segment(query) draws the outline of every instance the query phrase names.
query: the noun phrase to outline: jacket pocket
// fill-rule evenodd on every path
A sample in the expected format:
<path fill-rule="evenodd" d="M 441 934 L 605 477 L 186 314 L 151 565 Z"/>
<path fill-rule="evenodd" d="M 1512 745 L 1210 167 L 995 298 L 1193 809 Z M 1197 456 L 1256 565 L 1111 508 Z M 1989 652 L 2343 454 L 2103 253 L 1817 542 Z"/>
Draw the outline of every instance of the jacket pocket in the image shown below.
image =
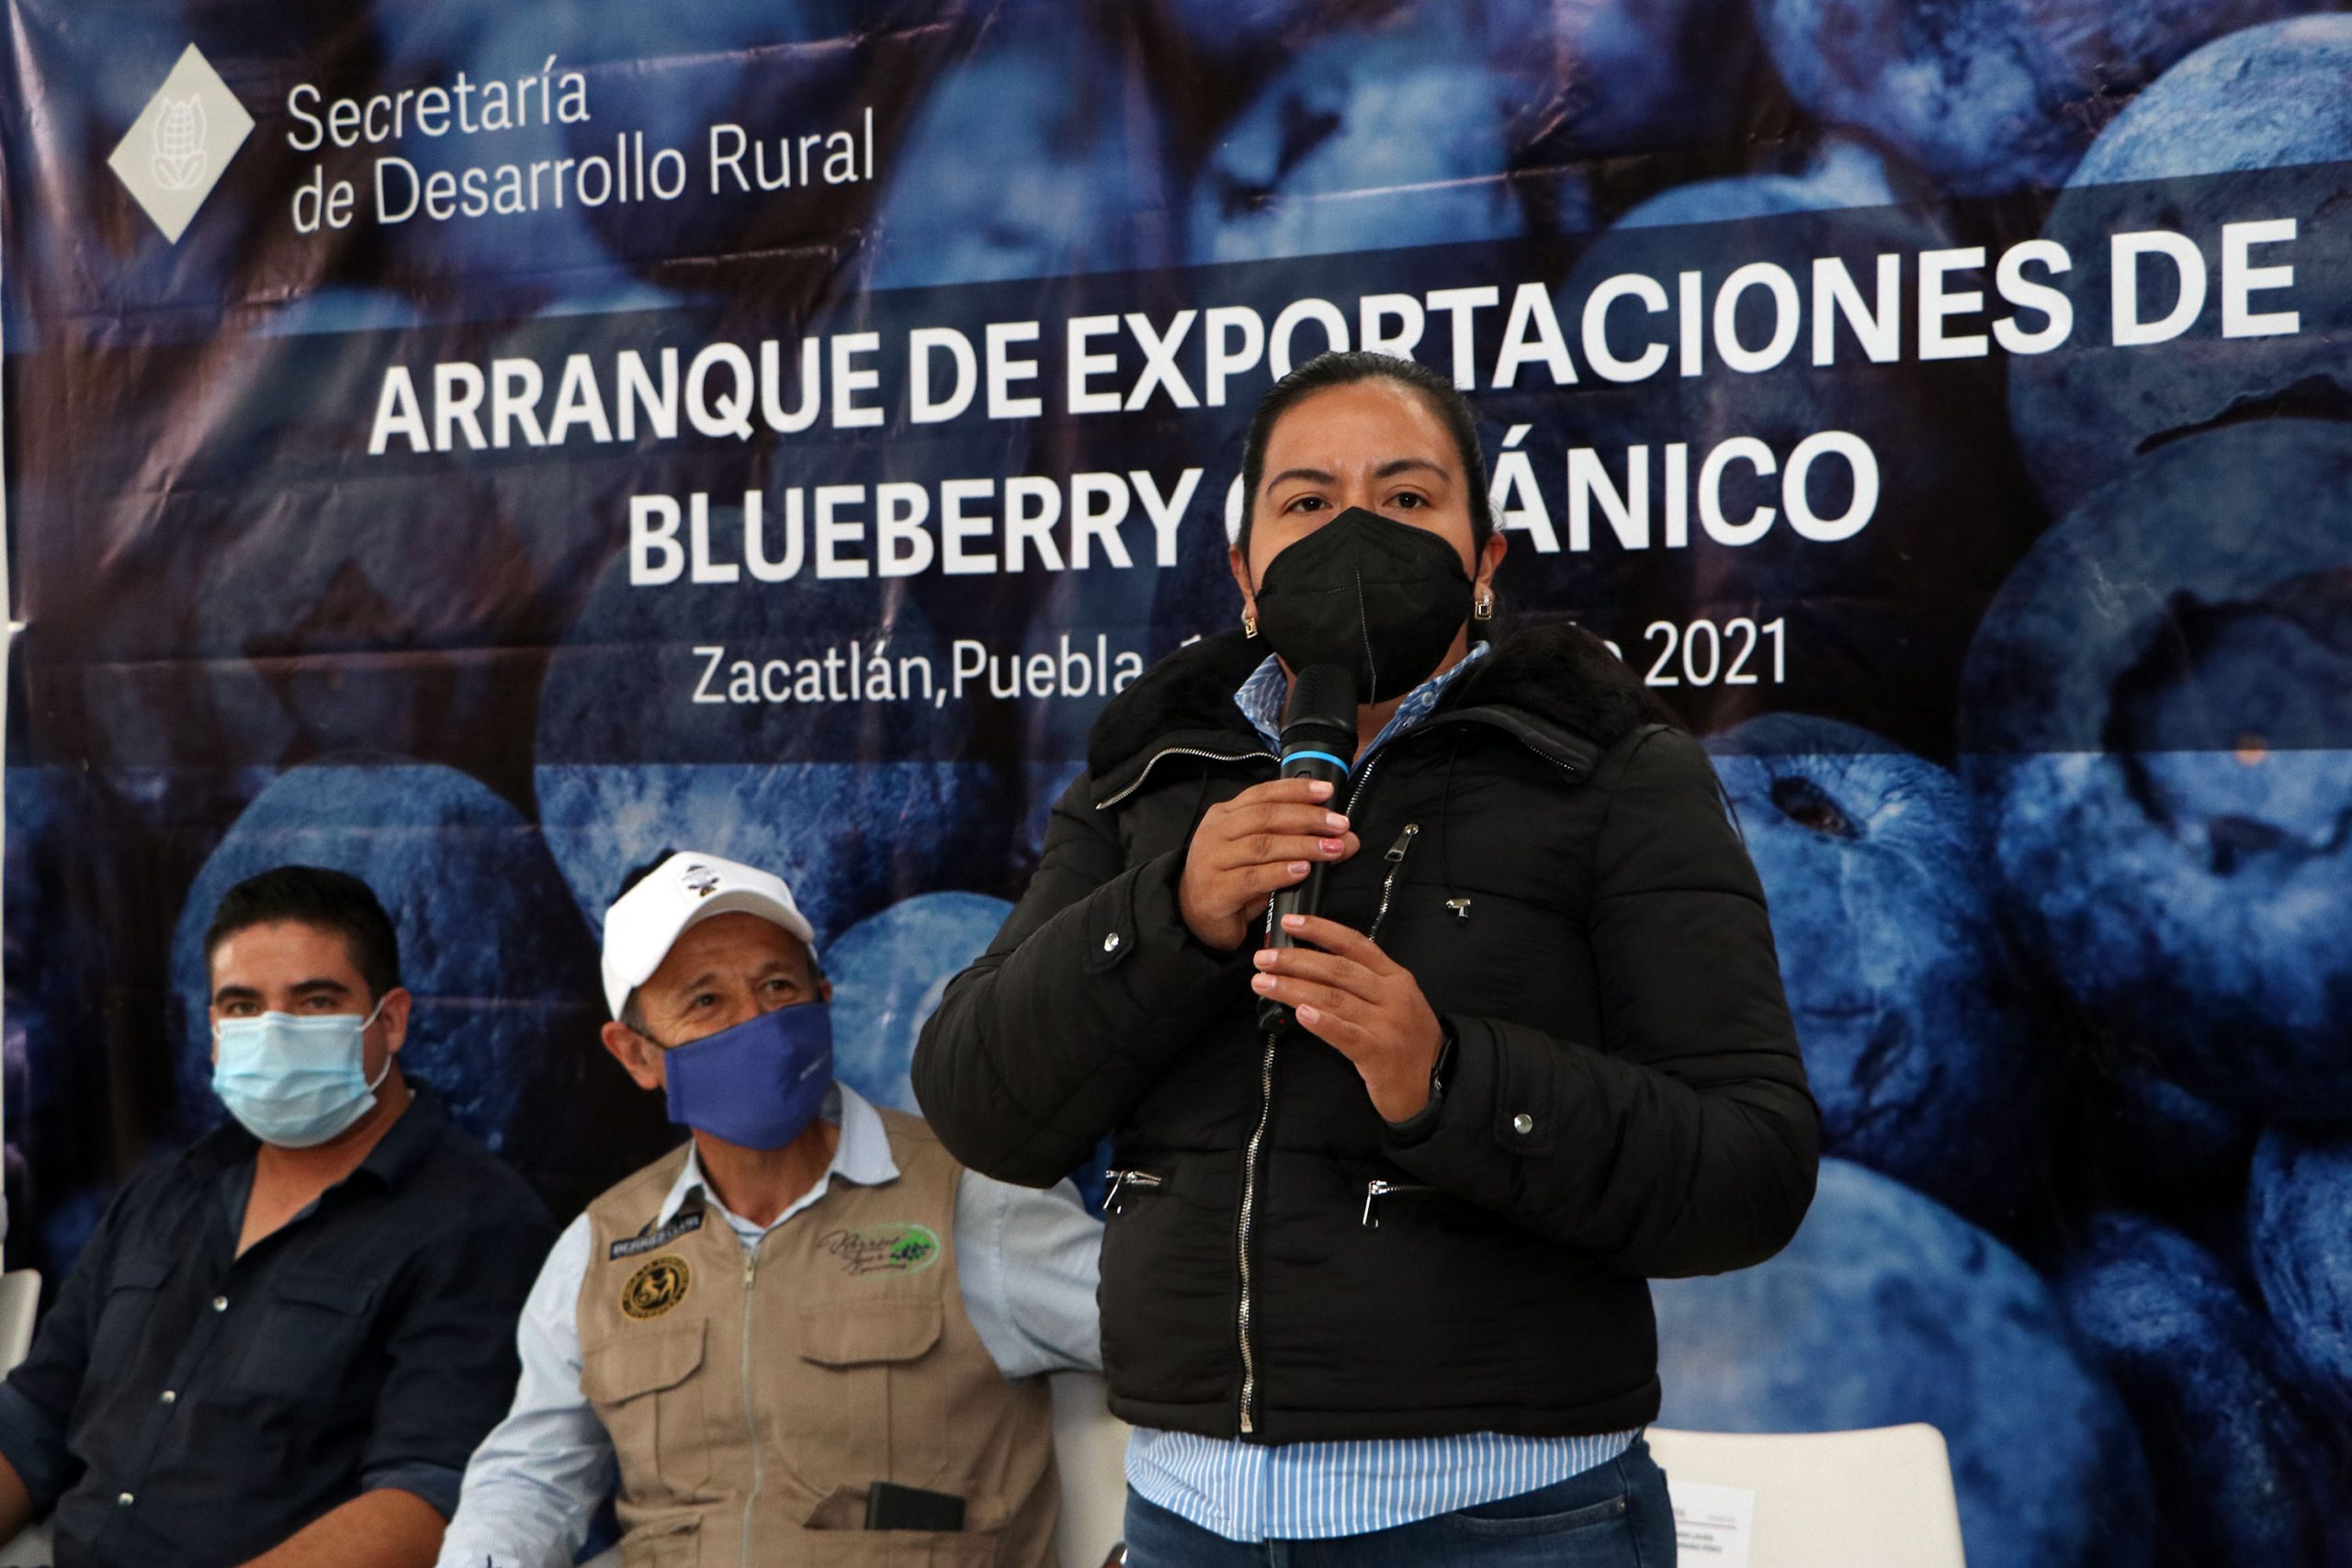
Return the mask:
<path fill-rule="evenodd" d="M 927 1361 L 944 1338 L 944 1305 L 935 1297 L 865 1303 L 837 1298 L 826 1306 L 803 1309 L 797 1325 L 801 1367 L 786 1373 L 787 1379 L 808 1389 L 804 1399 L 796 1389 L 786 1397 L 794 1413 L 785 1433 L 793 1469 L 820 1495 L 841 1485 L 861 1489 L 878 1478 L 941 1490 L 946 1462 L 947 1374 Z"/>
<path fill-rule="evenodd" d="M 268 1277 L 263 1285 L 262 1326 L 249 1340 L 234 1384 L 240 1391 L 281 1398 L 334 1400 L 355 1392 L 349 1373 L 361 1358 L 378 1290 L 377 1281 L 322 1271 L 288 1269 Z"/>
<path fill-rule="evenodd" d="M 1125 1156 L 1123 1167 L 1162 1179 L 1157 1187 L 1126 1187 L 1115 1213 L 1106 1213 L 1100 1253 L 1102 1350 L 1112 1389 L 1121 1398 L 1160 1404 L 1204 1404 L 1231 1400 L 1238 1392 L 1239 1367 L 1233 1330 L 1232 1284 L 1236 1264 L 1234 1218 L 1239 1204 L 1239 1160 L 1236 1156 L 1158 1148 Z"/>
<path fill-rule="evenodd" d="M 1381 1225 L 1384 1206 L 1391 1200 L 1408 1200 L 1426 1198 L 1438 1194 L 1439 1189 L 1428 1184 L 1375 1179 L 1366 1181 L 1360 1222 L 1364 1228 L 1376 1229 Z"/>
<path fill-rule="evenodd" d="M 1138 1200 L 1163 1192 L 1167 1186 L 1167 1177 L 1158 1172 L 1137 1168 L 1114 1168 L 1105 1171 L 1106 1188 L 1104 1206 L 1107 1214 L 1122 1213 L 1129 1201 Z"/>
<path fill-rule="evenodd" d="M 711 1474 L 711 1448 L 706 1430 L 706 1389 L 710 1380 L 700 1375 L 706 1357 L 706 1323 L 699 1321 L 657 1330 L 624 1329 L 583 1352 L 581 1387 L 605 1424 L 620 1463 L 623 1493 L 634 1498 L 694 1498 Z"/>
<path fill-rule="evenodd" d="M 173 1263 L 169 1258 L 141 1255 L 123 1258 L 111 1271 L 94 1329 L 87 1364 L 95 1380 L 109 1381 L 128 1375 L 148 1328 L 158 1292 L 171 1273 Z"/>

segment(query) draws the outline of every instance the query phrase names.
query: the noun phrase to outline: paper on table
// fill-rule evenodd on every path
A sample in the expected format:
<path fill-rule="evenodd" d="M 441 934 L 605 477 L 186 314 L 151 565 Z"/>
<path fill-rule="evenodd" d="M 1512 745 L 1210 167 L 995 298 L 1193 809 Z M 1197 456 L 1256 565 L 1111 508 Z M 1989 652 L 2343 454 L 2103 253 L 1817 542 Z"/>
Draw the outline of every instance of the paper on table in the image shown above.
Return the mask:
<path fill-rule="evenodd" d="M 1754 1491 L 1669 1478 L 1669 1490 L 1676 1524 L 1679 1568 L 1747 1568 L 1756 1495 Z"/>

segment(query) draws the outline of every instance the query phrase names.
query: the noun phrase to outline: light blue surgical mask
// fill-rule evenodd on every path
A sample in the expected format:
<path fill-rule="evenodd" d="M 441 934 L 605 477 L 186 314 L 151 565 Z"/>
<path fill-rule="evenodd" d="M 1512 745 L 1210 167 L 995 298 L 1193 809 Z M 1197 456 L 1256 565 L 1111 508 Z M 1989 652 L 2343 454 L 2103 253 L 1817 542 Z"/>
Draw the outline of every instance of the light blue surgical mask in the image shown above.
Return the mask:
<path fill-rule="evenodd" d="M 390 1054 L 373 1081 L 364 1075 L 363 1034 L 383 1010 L 383 1001 L 364 1019 L 350 1014 L 298 1015 L 277 1011 L 217 1021 L 213 1087 L 232 1116 L 258 1140 L 283 1147 L 305 1148 L 322 1144 L 348 1130 L 366 1115 L 391 1065 Z"/>

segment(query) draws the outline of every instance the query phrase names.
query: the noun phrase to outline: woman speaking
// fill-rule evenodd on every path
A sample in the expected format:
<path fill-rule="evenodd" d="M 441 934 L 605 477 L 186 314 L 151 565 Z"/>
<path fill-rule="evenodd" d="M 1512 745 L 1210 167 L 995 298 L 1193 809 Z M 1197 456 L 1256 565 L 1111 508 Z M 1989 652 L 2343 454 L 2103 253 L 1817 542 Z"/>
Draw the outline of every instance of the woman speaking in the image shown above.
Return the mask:
<path fill-rule="evenodd" d="M 1091 733 L 1086 770 L 1056 807 L 1038 872 L 989 952 L 950 985 L 914 1061 L 918 1098 L 947 1145 L 973 1169 L 1045 1186 L 1114 1134 L 1116 1156 L 1102 1262 L 1102 1342 L 1114 1410 L 1139 1428 L 1127 1454 L 1131 1568 L 1311 1562 L 1346 1568 L 1434 1563 L 1671 1565 L 1676 1550 L 1664 1479 L 1640 1438 L 1661 1401 L 1648 1278 L 1725 1271 L 1767 1258 L 1793 1235 L 1813 1193 L 1818 1138 L 1758 883 L 1700 747 L 1648 714 L 1643 689 L 1600 642 L 1566 626 L 1484 642 L 1506 540 L 1494 530 L 1471 410 L 1445 378 L 1407 359 L 1329 354 L 1283 378 L 1257 408 L 1244 451 L 1245 524 L 1231 557 L 1242 625 L 1172 654 L 1110 704 Z M 1323 778 L 1277 777 L 1283 716 L 1300 671 L 1353 682 L 1353 739 L 1324 744 Z M 1269 896 L 1318 883 L 1320 916 L 1285 915 L 1274 940 Z"/>

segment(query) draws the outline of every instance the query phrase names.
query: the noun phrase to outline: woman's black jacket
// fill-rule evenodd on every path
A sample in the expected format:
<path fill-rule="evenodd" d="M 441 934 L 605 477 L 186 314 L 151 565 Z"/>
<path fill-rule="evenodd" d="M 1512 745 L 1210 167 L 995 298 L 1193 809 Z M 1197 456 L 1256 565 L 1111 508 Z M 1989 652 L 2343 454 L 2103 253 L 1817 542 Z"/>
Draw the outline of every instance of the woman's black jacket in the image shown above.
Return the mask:
<path fill-rule="evenodd" d="M 1124 1179 L 1105 1227 L 1100 1302 L 1113 1409 L 1137 1425 L 1269 1442 L 1482 1431 L 1564 1436 L 1632 1428 L 1655 1417 L 1660 1396 L 1647 1279 L 1731 1270 L 1770 1258 L 1794 1233 L 1814 1191 L 1819 1133 L 1781 986 L 1761 890 L 1703 751 L 1680 730 L 1645 722 L 1644 694 L 1623 664 L 1587 633 L 1557 626 L 1512 637 L 1454 682 L 1431 716 L 1361 763 L 1346 807 L 1364 847 L 1329 875 L 1323 911 L 1364 931 L 1411 973 L 1456 1040 L 1442 1100 L 1401 1128 L 1380 1119 L 1349 1061 L 1303 1032 L 1269 1043 L 1255 1026 L 1249 954 L 1210 951 L 1182 922 L 1176 891 L 1190 836 L 1206 807 L 1274 774 L 1274 759 L 1232 698 L 1265 648 L 1233 633 L 1180 649 L 1112 702 L 1091 733 L 1087 769 L 1056 806 L 1038 872 L 989 952 L 950 985 L 915 1054 L 917 1096 L 946 1145 L 974 1170 L 1039 1186 L 1070 1172 L 1112 1132 Z"/>

